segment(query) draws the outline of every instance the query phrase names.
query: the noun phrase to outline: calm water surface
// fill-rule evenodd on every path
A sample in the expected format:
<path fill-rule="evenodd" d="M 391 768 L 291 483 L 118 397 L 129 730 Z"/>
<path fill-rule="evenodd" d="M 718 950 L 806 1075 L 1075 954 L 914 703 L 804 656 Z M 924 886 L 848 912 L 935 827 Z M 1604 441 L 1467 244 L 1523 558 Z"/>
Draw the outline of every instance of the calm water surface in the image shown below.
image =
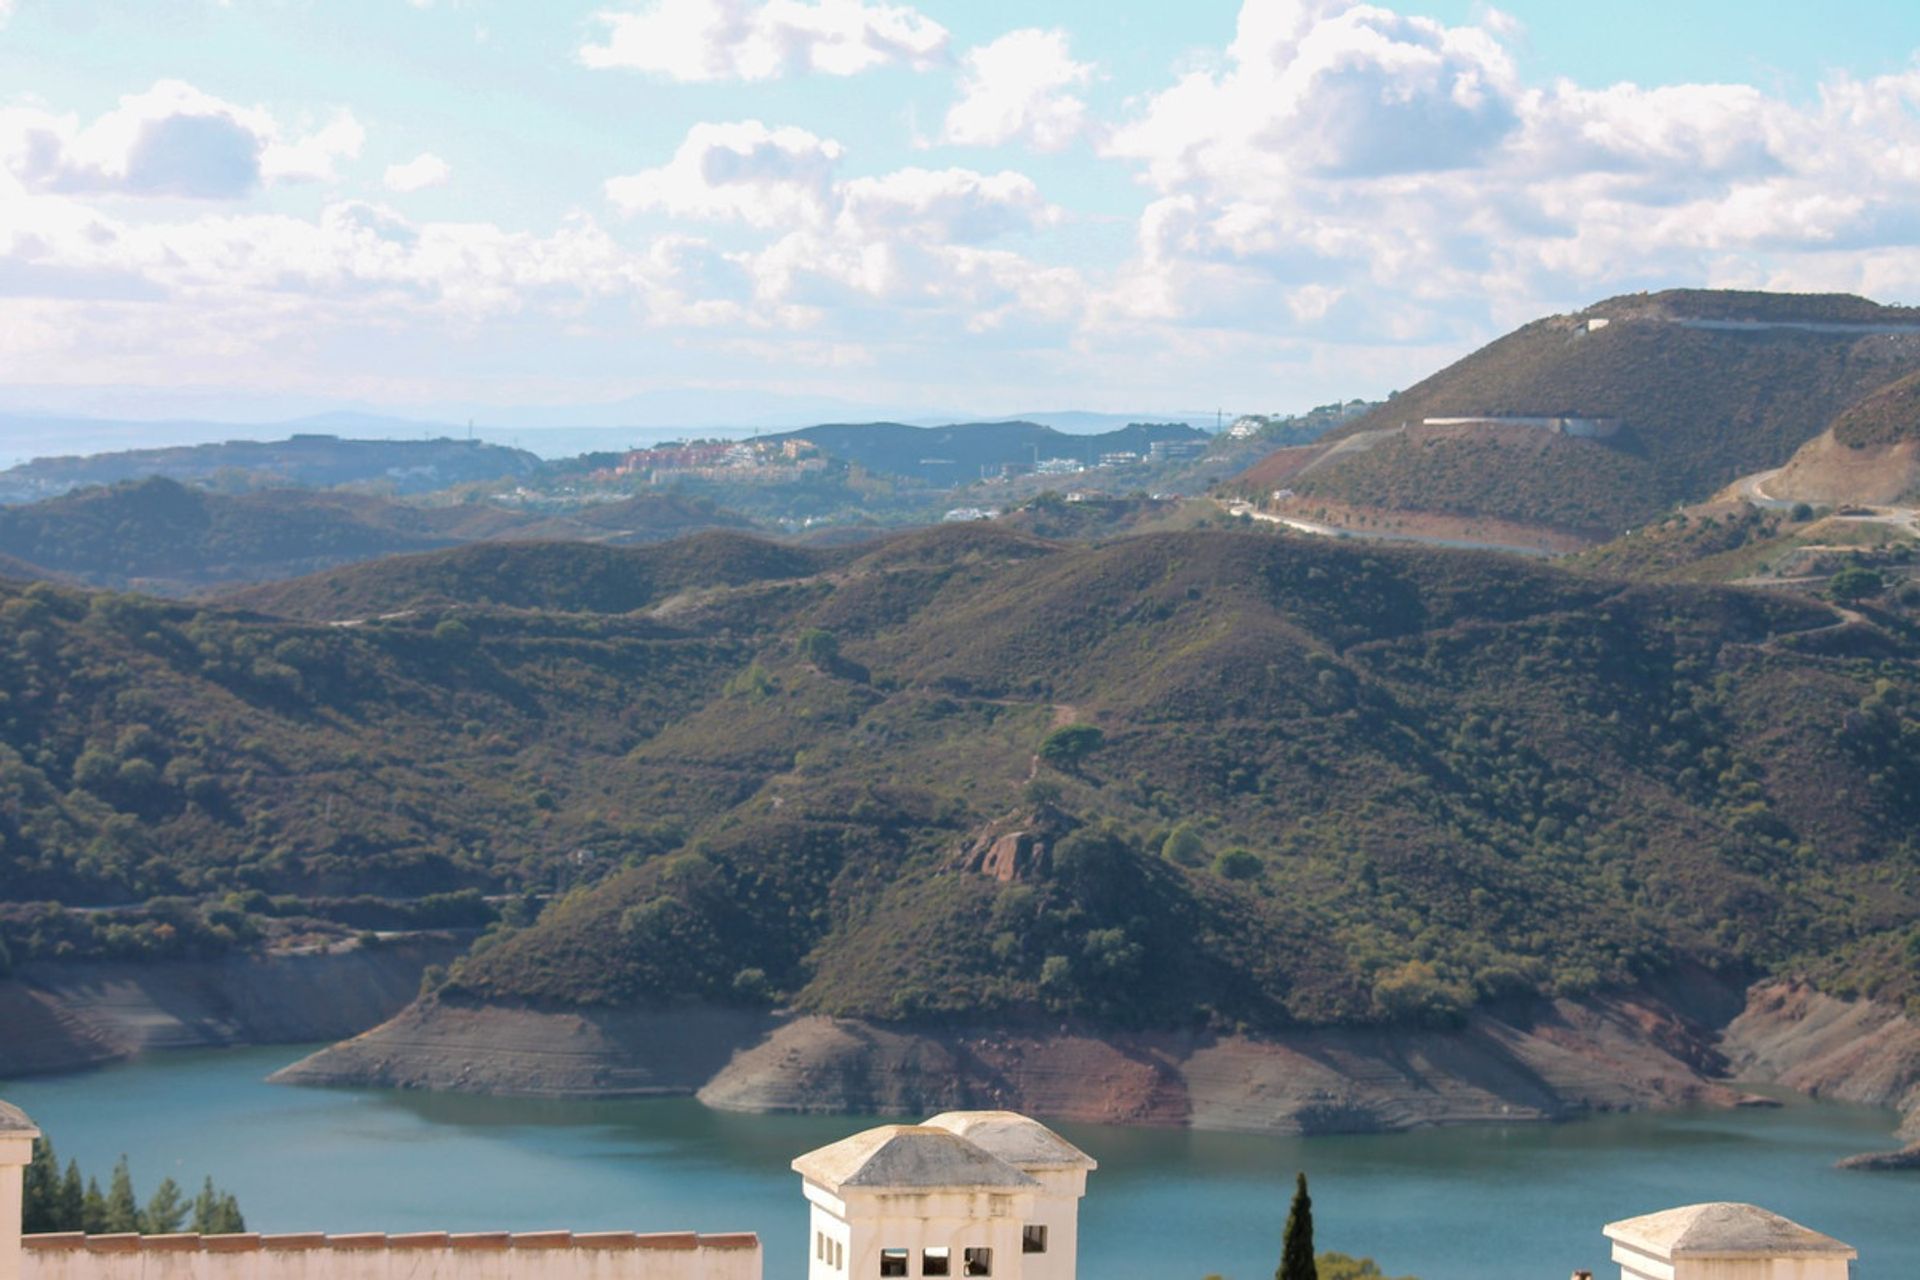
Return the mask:
<path fill-rule="evenodd" d="M 1857 1280 L 1920 1278 L 1920 1174 L 1844 1174 L 1829 1167 L 1837 1156 L 1890 1146 L 1890 1112 L 1804 1103 L 1779 1110 L 1606 1117 L 1584 1122 L 1304 1140 L 1060 1125 L 1059 1129 L 1101 1161 L 1083 1209 L 1081 1274 L 1091 1280 L 1263 1280 L 1272 1274 L 1293 1171 L 1304 1168 L 1313 1182 L 1319 1247 L 1373 1255 L 1392 1273 L 1429 1280 L 1562 1280 L 1577 1266 L 1607 1275 L 1604 1221 L 1703 1199 L 1753 1200 L 1857 1245 Z M 305 1051 L 281 1048 L 165 1054 L 85 1075 L 0 1084 L 0 1094 L 28 1110 L 68 1155 L 102 1176 L 123 1151 L 144 1194 L 165 1172 L 196 1184 L 204 1172 L 237 1193 L 255 1230 L 539 1229 L 756 1230 L 767 1244 L 767 1280 L 804 1274 L 806 1217 L 791 1157 L 870 1123 L 853 1117 L 758 1117 L 711 1113 L 690 1100 L 573 1103 L 271 1087 L 262 1077 Z"/>

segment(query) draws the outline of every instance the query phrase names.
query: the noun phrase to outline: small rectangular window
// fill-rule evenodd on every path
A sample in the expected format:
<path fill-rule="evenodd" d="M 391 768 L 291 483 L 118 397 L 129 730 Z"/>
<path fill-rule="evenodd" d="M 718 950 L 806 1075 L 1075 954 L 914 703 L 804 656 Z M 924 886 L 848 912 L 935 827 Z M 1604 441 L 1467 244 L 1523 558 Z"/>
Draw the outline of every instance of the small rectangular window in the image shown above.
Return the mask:
<path fill-rule="evenodd" d="M 824 1233 L 816 1230 L 816 1247 L 815 1254 L 816 1260 L 820 1260 L 824 1261 L 826 1257 L 826 1245 Z"/>
<path fill-rule="evenodd" d="M 938 1248 L 928 1248 L 923 1251 L 922 1275 L 926 1277 L 946 1277 L 950 1275 L 950 1249 L 943 1247 Z"/>
<path fill-rule="evenodd" d="M 992 1249 L 985 1247 L 965 1249 L 963 1255 L 963 1275 L 967 1277 L 991 1277 Z"/>
<path fill-rule="evenodd" d="M 909 1250 L 902 1248 L 886 1248 L 881 1250 L 879 1275 L 883 1277 L 904 1277 L 908 1275 Z"/>
<path fill-rule="evenodd" d="M 1022 1253 L 1027 1254 L 1044 1254 L 1047 1250 L 1047 1229 L 1045 1225 L 1030 1224 L 1024 1226 L 1022 1232 Z"/>
<path fill-rule="evenodd" d="M 833 1256 L 833 1269 L 838 1270 L 844 1270 L 844 1255 L 842 1243 L 834 1240 L 831 1244 Z"/>

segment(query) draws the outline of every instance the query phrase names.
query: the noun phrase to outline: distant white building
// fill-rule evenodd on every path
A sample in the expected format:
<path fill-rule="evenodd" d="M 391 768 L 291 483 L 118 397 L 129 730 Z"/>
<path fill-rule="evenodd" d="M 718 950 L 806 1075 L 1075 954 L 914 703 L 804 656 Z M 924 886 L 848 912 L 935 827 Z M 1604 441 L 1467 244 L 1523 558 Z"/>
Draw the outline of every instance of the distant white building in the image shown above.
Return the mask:
<path fill-rule="evenodd" d="M 1038 1122 L 1010 1112 L 949 1112 L 920 1125 L 884 1125 L 798 1157 L 793 1163 L 811 1207 L 809 1280 L 951 1280 L 1075 1280 L 1078 1204 L 1095 1161 Z"/>

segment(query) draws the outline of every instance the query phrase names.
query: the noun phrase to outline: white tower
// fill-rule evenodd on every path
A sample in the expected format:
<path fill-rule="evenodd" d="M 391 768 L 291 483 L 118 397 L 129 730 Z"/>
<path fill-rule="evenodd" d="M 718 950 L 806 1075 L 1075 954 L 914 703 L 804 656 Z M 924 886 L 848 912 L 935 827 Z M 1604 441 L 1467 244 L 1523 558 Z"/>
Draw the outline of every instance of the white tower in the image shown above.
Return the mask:
<path fill-rule="evenodd" d="M 1672 1209 L 1606 1225 L 1603 1233 L 1613 1241 L 1612 1259 L 1621 1265 L 1622 1280 L 1848 1280 L 1856 1249 L 1754 1205 L 1734 1203 L 1707 1203 Z"/>
<path fill-rule="evenodd" d="M 883 1125 L 801 1156 L 793 1162 L 811 1206 L 809 1280 L 1074 1280 L 1077 1245 L 1077 1204 L 1093 1161 L 1034 1121 L 1006 1112 L 957 1112 L 920 1125 Z"/>
<path fill-rule="evenodd" d="M 1087 1174 L 1098 1167 L 1095 1160 L 1042 1124 L 1018 1113 L 1007 1111 L 961 1111 L 944 1113 L 928 1120 L 925 1124 L 957 1133 L 1035 1179 L 1040 1184 L 1032 1217 L 1022 1231 L 1023 1280 L 1074 1280 L 1077 1263 L 1077 1222 L 1079 1201 L 1085 1195 Z"/>
<path fill-rule="evenodd" d="M 27 1116 L 11 1104 L 0 1100 L 0 1280 L 21 1280 L 21 1236 L 24 1169 L 31 1162 L 34 1140 L 42 1136 Z"/>

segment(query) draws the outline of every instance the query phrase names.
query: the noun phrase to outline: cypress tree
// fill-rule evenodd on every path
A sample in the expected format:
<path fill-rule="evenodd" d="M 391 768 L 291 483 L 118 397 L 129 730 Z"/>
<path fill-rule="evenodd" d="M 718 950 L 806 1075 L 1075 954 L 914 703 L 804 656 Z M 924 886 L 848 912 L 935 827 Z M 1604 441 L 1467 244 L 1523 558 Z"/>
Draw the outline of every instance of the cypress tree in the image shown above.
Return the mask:
<path fill-rule="evenodd" d="M 1284 1228 L 1282 1257 L 1274 1280 L 1318 1280 L 1314 1251 L 1311 1202 L 1305 1174 L 1297 1173 L 1296 1188 Z"/>
<path fill-rule="evenodd" d="M 61 1184 L 58 1201 L 58 1230 L 67 1232 L 84 1230 L 85 1218 L 85 1196 L 83 1182 L 77 1161 L 69 1159 Z"/>
<path fill-rule="evenodd" d="M 106 1232 L 107 1212 L 106 1200 L 98 1184 L 97 1179 L 88 1177 L 84 1194 L 81 1229 L 90 1234 L 100 1234 Z"/>
<path fill-rule="evenodd" d="M 123 1154 L 115 1164 L 105 1202 L 104 1231 L 111 1233 L 127 1233 L 140 1231 L 140 1213 L 131 1180 L 127 1157 Z"/>

